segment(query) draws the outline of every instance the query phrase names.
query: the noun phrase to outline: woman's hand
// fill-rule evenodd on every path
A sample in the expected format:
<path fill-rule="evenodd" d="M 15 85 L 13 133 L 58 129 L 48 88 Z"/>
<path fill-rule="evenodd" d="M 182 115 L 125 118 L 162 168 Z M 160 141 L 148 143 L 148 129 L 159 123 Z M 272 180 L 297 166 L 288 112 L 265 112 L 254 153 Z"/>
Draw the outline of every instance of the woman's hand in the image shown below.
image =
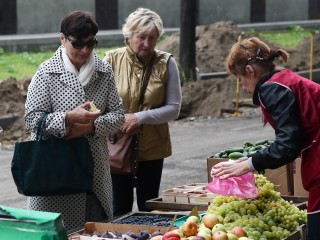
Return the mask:
<path fill-rule="evenodd" d="M 67 123 L 70 127 L 71 126 L 76 123 L 86 124 L 94 122 L 101 114 L 101 112 L 91 112 L 87 110 L 90 108 L 90 102 L 87 102 L 83 104 L 70 111 L 67 112 Z"/>
<path fill-rule="evenodd" d="M 94 122 L 101 114 L 101 112 L 91 112 L 87 110 L 90 108 L 90 102 L 87 102 L 83 104 L 68 112 L 67 111 L 66 118 L 66 125 L 69 129 L 68 134 L 63 138 L 68 139 L 69 139 L 82 136 L 88 134 L 92 133 L 94 130 Z"/>
<path fill-rule="evenodd" d="M 125 122 L 122 126 L 120 130 L 124 133 L 131 134 L 135 134 L 139 132 L 139 126 L 138 121 L 134 113 L 128 113 L 130 114 L 125 114 Z"/>
<path fill-rule="evenodd" d="M 64 138 L 65 139 L 70 139 L 78 137 L 80 137 L 87 134 L 92 133 L 92 132 L 94 128 L 93 123 L 82 124 L 76 123 L 72 125 L 73 126 L 69 128 L 69 132 L 68 133 Z"/>
<path fill-rule="evenodd" d="M 221 162 L 213 166 L 211 170 L 211 176 L 214 177 L 219 177 L 223 179 L 224 179 L 235 176 L 239 176 L 251 171 L 250 167 L 249 160 L 247 157 L 244 161 L 244 159 L 237 160 L 233 162 Z"/>

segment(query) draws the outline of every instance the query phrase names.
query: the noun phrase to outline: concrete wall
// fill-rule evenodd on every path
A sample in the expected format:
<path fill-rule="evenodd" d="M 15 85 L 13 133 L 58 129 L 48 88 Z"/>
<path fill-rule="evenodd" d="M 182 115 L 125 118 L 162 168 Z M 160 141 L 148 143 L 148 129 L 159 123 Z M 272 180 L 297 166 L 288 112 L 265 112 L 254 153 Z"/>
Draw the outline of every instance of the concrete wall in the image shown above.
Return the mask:
<path fill-rule="evenodd" d="M 308 20 L 308 1 L 306 0 L 267 0 L 266 3 L 266 21 L 274 22 L 275 21 L 291 21 Z"/>
<path fill-rule="evenodd" d="M 54 0 L 56 1 L 48 0 L 17 0 L 17 28 L 18 34 L 46 33 L 60 32 L 60 22 L 64 15 L 73 10 L 85 10 L 93 12 L 95 11 L 94 1 L 84 0 Z"/>
<path fill-rule="evenodd" d="M 70 11 L 80 9 L 95 12 L 95 1 L 81 0 L 26 0 L 17 0 L 17 28 L 18 34 L 41 33 L 46 33 L 59 32 L 60 22 L 63 16 Z M 210 24 L 219 21 L 234 21 L 237 23 L 250 23 L 250 4 L 251 0 L 200 0 L 200 5 L 199 24 L 202 25 Z M 157 12 L 162 17 L 165 28 L 170 28 L 179 27 L 180 23 L 180 0 L 118 0 L 118 28 L 120 29 L 129 13 L 142 6 L 149 8 Z M 272 22 L 281 21 L 291 21 L 308 20 L 308 0 L 266 0 L 266 21 Z"/>

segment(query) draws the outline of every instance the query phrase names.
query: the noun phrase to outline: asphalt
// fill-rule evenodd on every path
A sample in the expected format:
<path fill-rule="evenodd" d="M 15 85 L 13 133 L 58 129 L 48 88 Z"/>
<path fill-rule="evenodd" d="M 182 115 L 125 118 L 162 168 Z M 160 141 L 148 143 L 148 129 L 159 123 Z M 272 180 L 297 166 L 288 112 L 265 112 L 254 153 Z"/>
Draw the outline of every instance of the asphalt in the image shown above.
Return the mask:
<path fill-rule="evenodd" d="M 207 157 L 228 147 L 237 146 L 241 146 L 244 141 L 255 141 L 263 139 L 274 139 L 274 133 L 269 125 L 263 127 L 260 115 L 250 118 L 235 118 L 235 117 L 220 119 L 196 119 L 192 118 L 182 121 L 182 120 L 171 122 L 170 127 L 173 151 L 173 155 L 169 157 L 165 160 L 160 191 L 179 186 L 194 183 L 203 183 L 207 182 Z M 12 178 L 10 167 L 13 154 L 13 150 L 12 146 L 0 146 L 0 205 L 10 206 L 8 207 L 26 208 L 26 197 L 18 193 Z M 132 210 L 136 211 L 136 207 Z"/>

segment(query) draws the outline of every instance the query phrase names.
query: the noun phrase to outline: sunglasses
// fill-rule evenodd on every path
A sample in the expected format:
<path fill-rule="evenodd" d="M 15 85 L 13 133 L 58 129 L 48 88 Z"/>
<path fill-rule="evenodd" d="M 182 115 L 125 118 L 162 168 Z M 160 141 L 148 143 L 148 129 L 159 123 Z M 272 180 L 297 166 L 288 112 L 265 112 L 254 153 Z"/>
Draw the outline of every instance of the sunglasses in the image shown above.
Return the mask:
<path fill-rule="evenodd" d="M 85 47 L 86 46 L 88 47 L 86 48 L 92 49 L 96 47 L 97 47 L 98 43 L 98 40 L 96 38 L 89 40 L 86 42 L 80 39 L 78 39 L 74 40 L 70 39 L 67 35 L 66 38 L 72 45 L 75 49 L 81 49 Z"/>

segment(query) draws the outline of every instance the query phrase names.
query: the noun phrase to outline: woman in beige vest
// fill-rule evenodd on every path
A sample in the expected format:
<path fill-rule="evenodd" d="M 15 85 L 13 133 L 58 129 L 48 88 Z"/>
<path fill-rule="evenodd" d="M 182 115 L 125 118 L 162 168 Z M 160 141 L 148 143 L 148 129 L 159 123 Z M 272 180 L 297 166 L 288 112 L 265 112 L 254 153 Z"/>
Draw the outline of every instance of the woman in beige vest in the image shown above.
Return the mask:
<path fill-rule="evenodd" d="M 177 65 L 171 54 L 161 51 L 155 49 L 156 43 L 164 31 L 162 21 L 158 14 L 148 9 L 143 8 L 139 8 L 130 14 L 122 28 L 125 41 L 127 46 L 106 52 L 104 61 L 110 63 L 114 72 L 118 92 L 122 99 L 125 110 L 125 122 L 121 129 L 122 132 L 128 134 L 138 134 L 138 163 L 137 180 L 134 186 L 132 175 L 112 174 L 113 190 L 113 208 L 114 216 L 118 216 L 125 213 L 132 211 L 133 203 L 133 191 L 136 187 L 137 203 L 140 211 L 147 211 L 145 203 L 147 200 L 158 197 L 164 158 L 172 155 L 170 137 L 169 133 L 168 122 L 177 118 L 179 115 L 181 104 L 181 85 Z M 145 90 L 142 90 L 143 81 L 147 78 L 147 86 Z M 148 65 L 151 70 L 150 76 L 144 77 L 147 73 Z M 143 96 L 141 101 L 140 95 Z"/>

